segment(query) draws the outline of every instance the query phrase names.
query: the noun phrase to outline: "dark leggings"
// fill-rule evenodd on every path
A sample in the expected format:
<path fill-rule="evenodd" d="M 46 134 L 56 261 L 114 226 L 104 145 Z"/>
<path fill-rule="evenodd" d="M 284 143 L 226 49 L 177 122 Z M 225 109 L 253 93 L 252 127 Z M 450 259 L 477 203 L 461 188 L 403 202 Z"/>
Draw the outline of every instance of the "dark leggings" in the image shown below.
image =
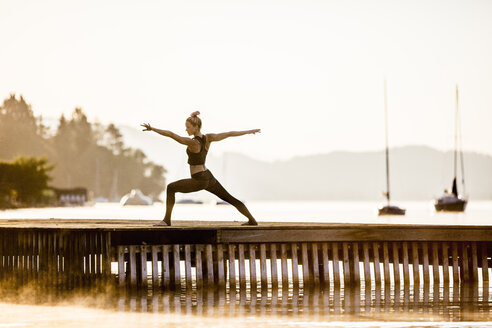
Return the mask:
<path fill-rule="evenodd" d="M 171 222 L 170 221 L 172 212 L 175 202 L 175 192 L 188 193 L 202 190 L 206 190 L 214 194 L 223 200 L 231 204 L 241 213 L 251 221 L 255 220 L 249 211 L 243 203 L 228 193 L 225 189 L 215 178 L 209 170 L 208 170 L 193 174 L 191 179 L 183 179 L 170 183 L 167 187 L 166 212 L 164 220 Z"/>

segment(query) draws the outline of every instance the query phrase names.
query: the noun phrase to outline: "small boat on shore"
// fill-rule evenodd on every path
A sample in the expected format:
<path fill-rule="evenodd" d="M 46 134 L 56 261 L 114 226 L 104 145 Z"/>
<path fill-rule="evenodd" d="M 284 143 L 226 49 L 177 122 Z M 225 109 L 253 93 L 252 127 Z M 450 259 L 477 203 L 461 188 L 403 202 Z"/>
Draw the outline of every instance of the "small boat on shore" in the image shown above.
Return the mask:
<path fill-rule="evenodd" d="M 124 206 L 127 205 L 151 205 L 153 204 L 153 200 L 149 197 L 144 195 L 139 189 L 132 189 L 130 193 L 122 197 L 120 201 L 120 204 Z"/>

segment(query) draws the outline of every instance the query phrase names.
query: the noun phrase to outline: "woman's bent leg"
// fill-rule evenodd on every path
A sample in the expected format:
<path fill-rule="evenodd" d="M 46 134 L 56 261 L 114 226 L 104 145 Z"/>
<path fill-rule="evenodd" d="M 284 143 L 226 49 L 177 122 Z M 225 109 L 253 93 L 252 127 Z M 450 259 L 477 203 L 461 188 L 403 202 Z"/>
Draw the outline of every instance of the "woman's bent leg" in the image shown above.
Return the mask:
<path fill-rule="evenodd" d="M 182 179 L 169 184 L 167 187 L 166 204 L 166 212 L 163 222 L 170 226 L 171 220 L 171 216 L 172 212 L 175 202 L 175 192 L 187 193 L 194 192 L 205 189 L 209 181 L 205 180 L 187 179 Z"/>
<path fill-rule="evenodd" d="M 217 181 L 211 184 L 206 190 L 214 194 L 223 200 L 229 203 L 235 207 L 239 212 L 248 218 L 248 225 L 257 225 L 255 218 L 251 214 L 245 205 L 239 200 L 234 197 L 228 193 L 222 185 Z"/>

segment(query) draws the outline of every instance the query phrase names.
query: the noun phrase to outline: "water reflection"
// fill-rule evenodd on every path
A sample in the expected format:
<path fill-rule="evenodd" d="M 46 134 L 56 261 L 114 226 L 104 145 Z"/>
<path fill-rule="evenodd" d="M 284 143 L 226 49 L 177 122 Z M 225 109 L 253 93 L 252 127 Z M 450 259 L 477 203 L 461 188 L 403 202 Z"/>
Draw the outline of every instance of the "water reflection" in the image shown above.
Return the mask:
<path fill-rule="evenodd" d="M 55 305 L 60 302 L 74 302 L 83 299 L 86 307 L 102 308 L 120 312 L 192 315 L 202 317 L 264 317 L 301 318 L 306 317 L 315 321 L 392 321 L 396 320 L 415 321 L 427 320 L 448 321 L 489 321 L 492 317 L 492 310 L 489 285 L 466 284 L 458 285 L 434 285 L 430 284 L 366 286 L 362 284 L 351 288 L 332 285 L 325 289 L 313 288 L 304 290 L 299 288 L 282 288 L 227 290 L 229 289 L 201 290 L 187 290 L 168 292 L 157 290 L 150 290 L 137 292 L 126 290 L 110 290 L 100 294 L 94 293 L 69 292 L 59 290 L 47 292 L 34 289 L 29 292 L 13 294 L 3 290 L 1 294 L 3 302 L 9 302 L 51 305 Z"/>
<path fill-rule="evenodd" d="M 379 319 L 390 315 L 394 317 L 412 317 L 416 314 L 448 321 L 458 321 L 463 320 L 474 321 L 489 320 L 492 314 L 489 286 L 468 285 L 454 286 L 426 285 L 418 286 L 398 285 L 384 288 L 343 288 L 331 285 L 329 289 L 312 288 L 308 290 L 296 289 L 265 289 L 257 291 L 242 290 L 238 292 L 225 290 L 213 290 L 165 292 L 134 293 L 120 292 L 117 296 L 118 311 L 143 312 L 157 312 L 191 314 L 202 316 L 247 316 L 251 315 L 290 316 L 300 316 L 305 315 L 327 321 L 326 316 L 336 315 L 353 319 L 354 315 L 367 319 Z"/>

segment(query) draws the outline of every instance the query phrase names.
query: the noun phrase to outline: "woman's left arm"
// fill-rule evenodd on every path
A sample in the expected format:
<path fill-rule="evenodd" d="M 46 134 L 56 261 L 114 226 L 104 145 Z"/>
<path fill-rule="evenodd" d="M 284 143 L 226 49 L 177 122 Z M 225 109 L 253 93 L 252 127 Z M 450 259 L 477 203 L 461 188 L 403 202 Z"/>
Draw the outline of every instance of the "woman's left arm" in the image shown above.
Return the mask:
<path fill-rule="evenodd" d="M 214 133 L 208 134 L 207 135 L 209 139 L 210 142 L 215 141 L 220 141 L 230 137 L 240 136 L 248 134 L 253 134 L 260 133 L 262 129 L 252 129 L 254 130 L 238 131 L 233 131 L 215 134 Z"/>

